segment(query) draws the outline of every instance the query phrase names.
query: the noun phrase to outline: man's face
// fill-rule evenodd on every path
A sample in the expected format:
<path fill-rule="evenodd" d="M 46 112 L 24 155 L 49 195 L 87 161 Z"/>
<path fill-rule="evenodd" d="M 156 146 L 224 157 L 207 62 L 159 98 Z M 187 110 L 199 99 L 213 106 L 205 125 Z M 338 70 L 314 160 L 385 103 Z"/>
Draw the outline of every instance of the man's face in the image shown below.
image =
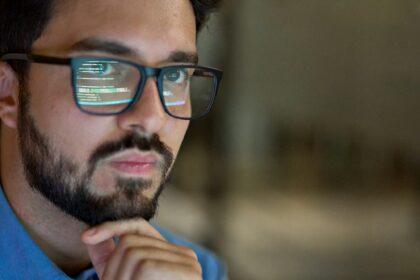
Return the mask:
<path fill-rule="evenodd" d="M 71 87 L 71 71 L 69 66 L 31 64 L 28 80 L 20 95 L 19 134 L 20 146 L 27 179 L 30 185 L 39 191 L 64 211 L 78 219 L 91 225 L 99 224 L 105 221 L 136 217 L 151 218 L 156 210 L 158 196 L 179 149 L 188 126 L 188 121 L 175 119 L 165 113 L 158 95 L 156 83 L 152 78 L 148 80 L 140 99 L 131 110 L 116 116 L 94 116 L 81 112 L 75 104 Z M 90 1 L 74 0 L 61 3 L 43 34 L 34 44 L 33 53 L 51 56 L 93 56 L 125 58 L 146 66 L 158 67 L 173 64 L 174 53 L 196 54 L 196 35 L 194 14 L 189 0 L 94 0 Z M 132 52 L 124 52 L 119 46 L 111 54 L 109 46 L 123 45 Z M 107 51 L 97 49 L 105 41 L 114 43 L 106 45 Z"/>

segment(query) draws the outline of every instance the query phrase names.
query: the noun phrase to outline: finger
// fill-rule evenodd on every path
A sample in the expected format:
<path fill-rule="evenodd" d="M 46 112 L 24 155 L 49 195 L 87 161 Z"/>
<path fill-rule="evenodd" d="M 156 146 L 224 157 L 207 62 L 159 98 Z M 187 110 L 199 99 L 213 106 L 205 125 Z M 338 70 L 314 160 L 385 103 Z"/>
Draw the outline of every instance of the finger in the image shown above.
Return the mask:
<path fill-rule="evenodd" d="M 107 222 L 92 228 L 88 231 L 83 233 L 82 239 L 85 243 L 90 244 L 96 244 L 102 242 L 115 236 L 120 236 L 124 234 L 134 234 L 143 235 L 162 240 L 165 240 L 161 234 L 152 226 L 146 221 L 143 219 L 139 218 L 130 220 L 111 222 Z"/>
<path fill-rule="evenodd" d="M 189 265 L 181 264 L 177 264 L 170 262 L 159 260 L 148 259 L 144 261 L 137 263 L 134 273 L 131 279 L 138 279 L 159 280 L 163 279 L 180 280 L 202 280 L 202 273 L 197 272 L 194 268 Z"/>
<path fill-rule="evenodd" d="M 198 261 L 197 256 L 194 251 L 187 247 L 173 245 L 173 244 L 154 238 L 143 236 L 130 234 L 128 235 L 123 235 L 120 239 L 119 243 L 112 256 L 109 260 L 105 269 L 104 274 L 107 279 L 116 279 L 117 270 L 120 265 L 121 261 L 127 250 L 133 247 L 142 248 L 152 247 L 158 250 L 164 250 L 179 254 L 192 259 Z"/>
<path fill-rule="evenodd" d="M 112 222 L 108 222 L 89 229 L 82 234 L 82 241 L 87 244 L 92 263 L 99 275 L 101 279 L 107 267 L 107 262 L 115 249 L 115 244 L 111 238 L 115 236 L 119 236 L 128 233 L 143 235 L 158 239 L 165 240 L 158 231 L 153 228 L 147 221 L 141 218 L 129 220 Z"/>
<path fill-rule="evenodd" d="M 153 247 L 170 251 L 177 253 L 186 255 L 198 260 L 196 253 L 188 247 L 175 245 L 166 241 L 167 240 L 163 241 L 159 239 L 153 238 L 146 236 L 130 234 L 126 234 L 121 237 L 119 243 L 116 250 L 123 252 L 128 248 L 133 247 Z"/>
<path fill-rule="evenodd" d="M 128 280 L 133 279 L 132 277 L 136 268 L 138 263 L 146 260 L 150 260 L 163 261 L 168 262 L 180 265 L 188 266 L 195 270 L 197 273 L 201 273 L 201 267 L 197 261 L 189 256 L 188 256 L 170 251 L 155 248 L 151 247 L 131 247 L 126 250 L 124 256 L 123 256 L 115 279 Z"/>
<path fill-rule="evenodd" d="M 94 245 L 86 244 L 87 248 L 92 264 L 96 271 L 98 275 L 102 280 L 102 276 L 105 270 L 107 264 L 112 254 L 115 249 L 115 245 L 114 241 L 111 239 L 99 243 Z"/>

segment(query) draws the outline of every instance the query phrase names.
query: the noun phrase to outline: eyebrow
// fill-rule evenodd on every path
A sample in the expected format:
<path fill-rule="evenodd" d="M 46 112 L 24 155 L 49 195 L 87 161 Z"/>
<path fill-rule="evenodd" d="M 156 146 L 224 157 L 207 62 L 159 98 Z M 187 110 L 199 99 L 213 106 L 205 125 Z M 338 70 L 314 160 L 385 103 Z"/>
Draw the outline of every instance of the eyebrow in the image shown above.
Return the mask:
<path fill-rule="evenodd" d="M 107 40 L 93 37 L 79 41 L 72 45 L 70 49 L 72 51 L 92 51 L 102 52 L 114 55 L 123 56 L 134 56 L 138 55 L 135 50 L 117 41 Z M 198 57 L 197 53 L 193 52 L 177 51 L 173 51 L 164 62 L 189 63 L 194 64 L 198 64 Z"/>

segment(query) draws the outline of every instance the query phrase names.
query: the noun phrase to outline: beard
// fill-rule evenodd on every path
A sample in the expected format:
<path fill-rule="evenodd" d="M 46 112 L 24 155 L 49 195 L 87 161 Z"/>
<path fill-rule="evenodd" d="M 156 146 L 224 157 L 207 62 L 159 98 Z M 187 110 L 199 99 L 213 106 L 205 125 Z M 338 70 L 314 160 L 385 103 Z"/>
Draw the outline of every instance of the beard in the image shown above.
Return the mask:
<path fill-rule="evenodd" d="M 89 225 L 94 226 L 105 222 L 135 218 L 142 218 L 148 221 L 154 217 L 158 207 L 158 198 L 163 190 L 171 166 L 173 162 L 173 154 L 167 146 L 161 142 L 156 134 L 149 138 L 133 133 L 128 134 L 120 140 L 112 142 L 106 142 L 101 145 L 92 153 L 86 166 L 82 167 L 69 157 L 58 151 L 51 143 L 50 139 L 40 132 L 30 112 L 30 100 L 28 92 L 22 88 L 19 98 L 20 103 L 19 108 L 18 133 L 20 150 L 26 179 L 31 188 L 38 192 L 49 201 L 64 212 L 76 219 Z M 117 176 L 114 181 L 115 187 L 113 193 L 108 195 L 97 195 L 92 190 L 99 188 L 94 183 L 95 170 L 100 166 L 101 161 L 127 149 L 135 149 L 145 152 L 155 152 L 162 157 L 157 166 L 160 176 L 158 182 L 144 179 L 129 179 Z M 155 184 L 159 185 L 151 198 L 145 196 L 142 191 L 152 188 Z M 79 145 L 84 145 L 81 139 Z"/>

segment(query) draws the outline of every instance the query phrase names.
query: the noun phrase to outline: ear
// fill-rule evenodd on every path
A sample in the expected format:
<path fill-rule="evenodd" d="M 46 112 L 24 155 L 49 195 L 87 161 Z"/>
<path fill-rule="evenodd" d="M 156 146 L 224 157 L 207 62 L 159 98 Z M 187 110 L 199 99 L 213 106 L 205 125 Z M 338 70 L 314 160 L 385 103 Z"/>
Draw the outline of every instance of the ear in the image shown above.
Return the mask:
<path fill-rule="evenodd" d="M 6 125 L 11 128 L 17 128 L 18 101 L 19 87 L 19 83 L 15 73 L 11 67 L 6 62 L 0 61 L 0 118 L 2 122 Z"/>

